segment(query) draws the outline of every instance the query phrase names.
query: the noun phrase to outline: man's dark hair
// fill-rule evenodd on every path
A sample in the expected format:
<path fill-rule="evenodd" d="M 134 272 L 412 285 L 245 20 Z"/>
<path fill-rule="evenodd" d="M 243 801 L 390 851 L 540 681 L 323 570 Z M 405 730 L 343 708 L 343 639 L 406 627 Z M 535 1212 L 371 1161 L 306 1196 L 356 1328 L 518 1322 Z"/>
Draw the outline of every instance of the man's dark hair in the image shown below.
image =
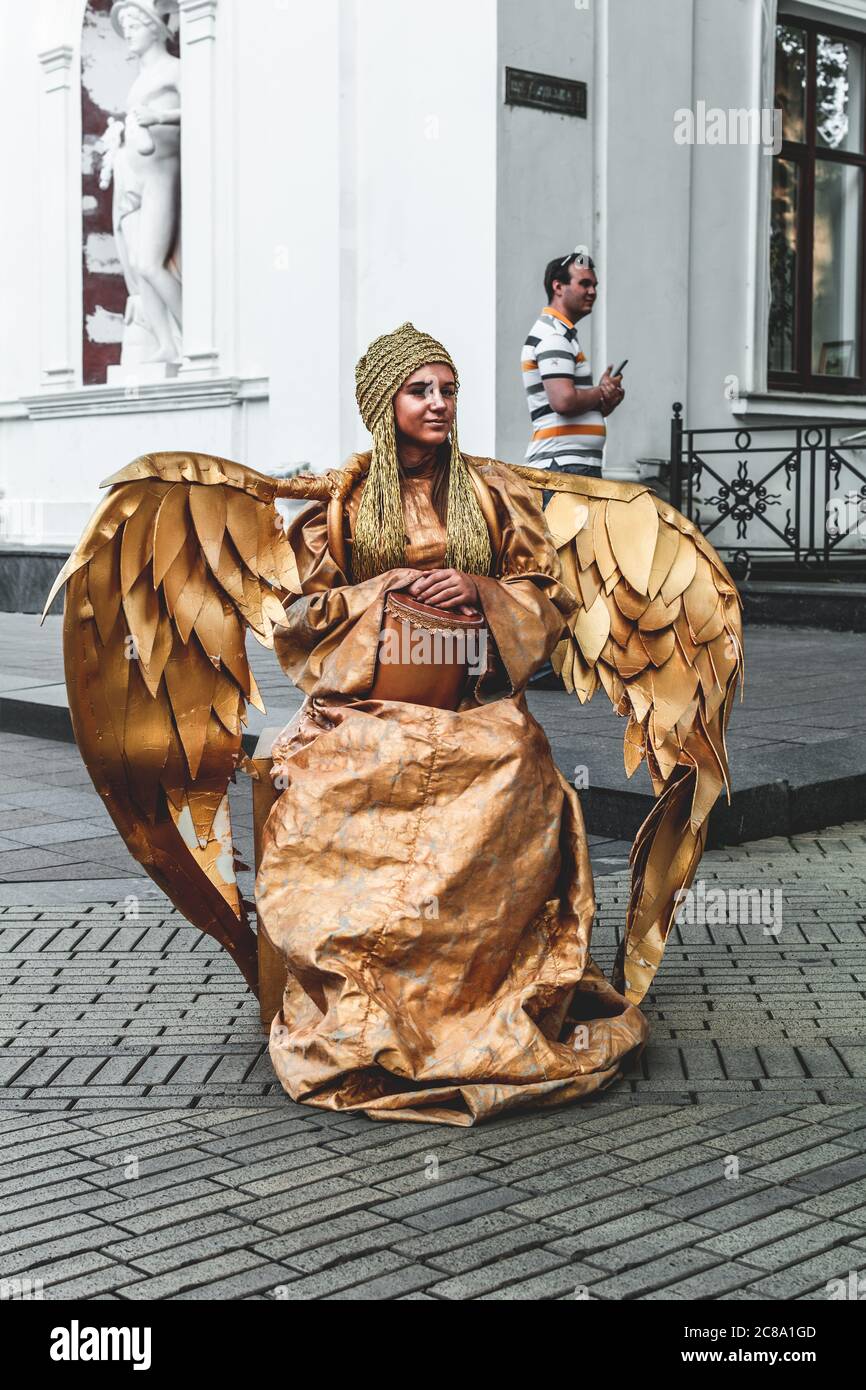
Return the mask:
<path fill-rule="evenodd" d="M 554 280 L 564 284 L 569 284 L 571 267 L 578 258 L 583 265 L 583 257 L 578 257 L 578 252 L 574 252 L 569 255 L 557 258 L 549 262 L 544 272 L 544 287 L 548 303 L 552 299 Z M 594 263 L 590 260 L 587 267 L 595 272 Z"/>

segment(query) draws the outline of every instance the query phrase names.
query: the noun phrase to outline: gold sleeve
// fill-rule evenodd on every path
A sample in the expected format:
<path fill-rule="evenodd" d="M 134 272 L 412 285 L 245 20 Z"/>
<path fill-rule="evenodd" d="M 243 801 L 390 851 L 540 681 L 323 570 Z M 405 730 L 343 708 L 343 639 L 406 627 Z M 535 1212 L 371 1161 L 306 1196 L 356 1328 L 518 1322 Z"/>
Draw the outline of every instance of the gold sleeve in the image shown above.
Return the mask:
<path fill-rule="evenodd" d="M 279 662 L 295 684 L 308 695 L 323 695 L 327 693 L 366 694 L 373 683 L 385 598 L 389 591 L 410 584 L 419 572 L 409 567 L 392 569 L 361 583 L 351 584 L 328 551 L 326 503 L 314 502 L 295 517 L 286 532 L 296 560 L 303 593 L 287 607 L 285 625 L 275 629 L 274 646 Z"/>
<path fill-rule="evenodd" d="M 560 642 L 568 618 L 578 606 L 574 596 L 561 584 L 561 569 L 556 549 L 534 492 L 520 478 L 492 462 L 478 468 L 493 495 L 503 532 L 497 569 L 500 577 L 476 576 L 480 599 L 501 665 L 500 676 L 506 676 L 512 694 L 524 685 Z M 498 688 L 497 674 L 483 676 L 475 691 L 479 700 Z"/>

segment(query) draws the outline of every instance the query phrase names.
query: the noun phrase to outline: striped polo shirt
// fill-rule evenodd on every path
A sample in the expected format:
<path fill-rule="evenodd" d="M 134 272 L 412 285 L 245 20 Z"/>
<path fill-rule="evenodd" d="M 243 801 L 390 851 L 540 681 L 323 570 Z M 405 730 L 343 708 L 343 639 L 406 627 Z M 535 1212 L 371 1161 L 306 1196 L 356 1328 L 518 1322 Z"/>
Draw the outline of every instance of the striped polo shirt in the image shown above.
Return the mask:
<path fill-rule="evenodd" d="M 546 468 L 552 463 L 581 462 L 601 470 L 606 431 L 605 419 L 599 410 L 591 410 L 576 416 L 563 416 L 552 409 L 546 393 L 545 380 L 568 379 L 579 389 L 593 386 L 591 367 L 580 348 L 576 326 L 555 308 L 547 306 L 541 312 L 525 341 L 521 356 L 523 379 L 533 432 L 525 456 L 525 464 Z"/>

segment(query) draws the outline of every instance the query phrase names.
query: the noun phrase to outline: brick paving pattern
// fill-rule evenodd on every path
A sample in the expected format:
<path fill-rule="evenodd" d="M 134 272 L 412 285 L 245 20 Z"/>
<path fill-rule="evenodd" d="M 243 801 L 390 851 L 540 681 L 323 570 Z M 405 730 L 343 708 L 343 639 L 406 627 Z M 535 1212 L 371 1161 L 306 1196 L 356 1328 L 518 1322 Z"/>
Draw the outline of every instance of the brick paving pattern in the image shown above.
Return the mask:
<path fill-rule="evenodd" d="M 41 1281 L 44 1298 L 151 1299 L 589 1299 L 598 1300 L 723 1298 L 796 1300 L 827 1297 L 827 1282 L 866 1268 L 866 1160 L 861 1153 L 866 1104 L 739 1103 L 636 1106 L 620 1097 L 464 1130 L 377 1122 L 267 1102 L 149 1108 L 140 1097 L 119 1104 L 120 1086 L 113 1097 L 94 1093 L 89 1107 L 64 1109 L 62 1099 L 0 1118 L 0 1280 Z"/>
<path fill-rule="evenodd" d="M 0 916 L 4 982 L 0 1058 L 0 1280 L 41 1280 L 45 1298 L 489 1299 L 804 1299 L 828 1297 L 828 1282 L 866 1269 L 866 1049 L 862 1024 L 866 984 L 866 822 L 781 842 L 767 841 L 708 854 L 700 870 L 706 889 L 782 888 L 782 924 L 680 923 L 646 1005 L 653 1039 L 631 1075 L 591 1102 L 457 1130 L 323 1113 L 292 1103 L 274 1080 L 254 1001 L 225 955 L 159 901 L 5 908 Z M 626 906 L 627 876 L 598 876 L 599 911 L 593 953 L 609 968 Z"/>

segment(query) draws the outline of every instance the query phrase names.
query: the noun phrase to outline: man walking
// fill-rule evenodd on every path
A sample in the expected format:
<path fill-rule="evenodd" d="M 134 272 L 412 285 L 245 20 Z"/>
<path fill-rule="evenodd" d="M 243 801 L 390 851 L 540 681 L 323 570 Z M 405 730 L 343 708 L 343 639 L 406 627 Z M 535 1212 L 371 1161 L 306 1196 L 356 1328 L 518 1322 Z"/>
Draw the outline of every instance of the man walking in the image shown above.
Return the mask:
<path fill-rule="evenodd" d="M 591 313 L 598 294 L 598 281 L 588 248 L 581 246 L 567 256 L 551 261 L 545 271 L 544 284 L 548 302 L 531 329 L 523 347 L 521 365 L 533 433 L 524 459 L 528 466 L 601 477 L 606 428 L 605 419 L 625 398 L 620 376 L 611 376 L 612 365 L 605 370 L 597 385 L 593 385 L 591 367 L 579 345 L 576 323 Z M 545 506 L 551 493 L 544 492 Z"/>

